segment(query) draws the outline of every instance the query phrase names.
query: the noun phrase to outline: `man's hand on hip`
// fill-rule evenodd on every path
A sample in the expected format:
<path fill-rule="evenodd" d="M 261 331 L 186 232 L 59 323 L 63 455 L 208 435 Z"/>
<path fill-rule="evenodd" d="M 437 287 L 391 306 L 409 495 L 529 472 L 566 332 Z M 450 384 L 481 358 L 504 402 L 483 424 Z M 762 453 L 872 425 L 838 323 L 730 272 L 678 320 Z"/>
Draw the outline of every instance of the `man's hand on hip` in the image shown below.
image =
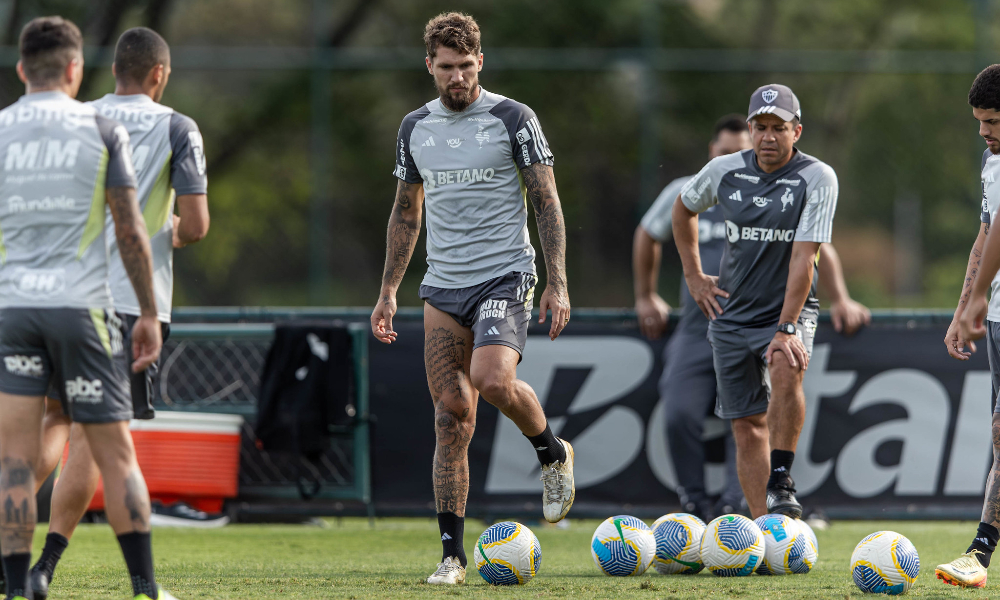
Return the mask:
<path fill-rule="evenodd" d="M 692 297 L 706 317 L 714 321 L 723 311 L 717 299 L 718 297 L 729 298 L 729 293 L 718 287 L 719 278 L 715 276 L 710 276 L 703 273 L 699 273 L 685 278 Z"/>

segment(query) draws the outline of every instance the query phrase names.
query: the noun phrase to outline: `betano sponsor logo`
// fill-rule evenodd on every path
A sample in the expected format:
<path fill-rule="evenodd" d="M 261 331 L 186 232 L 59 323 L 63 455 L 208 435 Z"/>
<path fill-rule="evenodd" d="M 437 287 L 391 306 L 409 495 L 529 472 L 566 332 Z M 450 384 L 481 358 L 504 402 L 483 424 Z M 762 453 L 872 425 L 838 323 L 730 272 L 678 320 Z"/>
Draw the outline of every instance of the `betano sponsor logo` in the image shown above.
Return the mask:
<path fill-rule="evenodd" d="M 13 142 L 8 145 L 5 155 L 4 166 L 4 171 L 25 170 L 71 169 L 75 166 L 81 144 L 81 140 L 69 140 L 64 142 L 56 139 L 44 138 L 25 143 Z"/>
<path fill-rule="evenodd" d="M 730 243 L 736 243 L 742 241 L 781 242 L 790 243 L 794 240 L 795 229 L 790 229 L 786 230 L 755 227 L 741 227 L 731 221 L 726 221 L 727 238 Z"/>
<path fill-rule="evenodd" d="M 27 200 L 20 196 L 12 196 L 7 200 L 9 214 L 14 214 L 30 212 L 48 212 L 74 209 L 77 203 L 75 199 L 64 196 L 53 197 L 47 196 L 41 199 L 29 199 Z"/>
<path fill-rule="evenodd" d="M 446 185 L 460 183 L 490 181 L 494 178 L 495 173 L 495 169 L 491 168 L 483 169 L 471 169 L 439 171 L 433 171 L 429 169 L 420 169 L 420 174 L 424 181 L 425 188 L 429 190 Z"/>
<path fill-rule="evenodd" d="M 4 357 L 4 364 L 7 371 L 12 374 L 17 376 L 39 378 L 45 375 L 44 365 L 40 356 L 11 355 Z"/>

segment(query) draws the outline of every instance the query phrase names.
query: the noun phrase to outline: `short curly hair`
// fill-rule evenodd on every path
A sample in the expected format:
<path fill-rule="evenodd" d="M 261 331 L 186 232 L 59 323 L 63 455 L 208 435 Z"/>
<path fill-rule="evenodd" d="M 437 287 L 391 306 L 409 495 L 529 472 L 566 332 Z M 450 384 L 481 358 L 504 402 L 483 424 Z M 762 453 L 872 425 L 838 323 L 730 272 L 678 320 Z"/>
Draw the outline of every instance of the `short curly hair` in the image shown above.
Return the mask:
<path fill-rule="evenodd" d="M 472 16 L 457 12 L 441 13 L 429 21 L 425 26 L 424 41 L 428 57 L 433 59 L 436 55 L 439 46 L 444 46 L 452 49 L 462 54 L 470 54 L 478 56 L 481 50 L 480 35 L 480 28 Z"/>
<path fill-rule="evenodd" d="M 969 92 L 968 98 L 968 102 L 973 108 L 1000 110 L 1000 64 L 993 64 L 982 70 L 976 77 Z"/>

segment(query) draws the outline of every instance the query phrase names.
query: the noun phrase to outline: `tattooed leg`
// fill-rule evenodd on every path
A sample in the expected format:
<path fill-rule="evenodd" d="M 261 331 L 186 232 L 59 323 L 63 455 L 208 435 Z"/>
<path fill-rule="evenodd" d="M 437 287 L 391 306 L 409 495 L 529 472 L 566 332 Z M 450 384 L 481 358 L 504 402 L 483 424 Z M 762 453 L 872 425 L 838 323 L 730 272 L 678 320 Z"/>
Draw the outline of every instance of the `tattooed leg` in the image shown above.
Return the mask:
<path fill-rule="evenodd" d="M 135 456 L 135 452 L 127 421 L 113 423 L 85 424 L 83 427 L 91 452 L 103 478 L 106 509 L 109 523 L 117 535 L 133 532 L 149 532 L 150 507 L 149 494 Z"/>
<path fill-rule="evenodd" d="M 36 522 L 35 483 L 34 470 L 40 453 L 42 420 L 45 408 L 42 397 L 17 396 L 0 393 L 0 451 L 0 547 L 3 555 L 30 553 L 33 534 Z"/>
<path fill-rule="evenodd" d="M 1000 414 L 994 413 L 992 424 L 993 462 L 987 479 L 985 496 L 981 521 L 1000 528 Z"/>
<path fill-rule="evenodd" d="M 464 518 L 469 484 L 468 449 L 475 427 L 477 395 L 470 382 L 469 371 L 472 352 L 472 332 L 458 325 L 449 315 L 425 304 L 425 365 L 430 392 L 434 403 L 436 444 L 433 469 L 433 480 L 437 513 L 451 513 Z"/>

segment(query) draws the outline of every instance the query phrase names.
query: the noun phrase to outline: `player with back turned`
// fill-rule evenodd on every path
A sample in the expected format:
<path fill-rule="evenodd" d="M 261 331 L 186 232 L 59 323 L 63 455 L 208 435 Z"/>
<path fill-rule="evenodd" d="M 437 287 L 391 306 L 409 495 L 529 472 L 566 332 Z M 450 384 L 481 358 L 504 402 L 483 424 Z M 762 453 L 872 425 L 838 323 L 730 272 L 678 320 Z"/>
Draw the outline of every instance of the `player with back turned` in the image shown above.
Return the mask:
<path fill-rule="evenodd" d="M 150 28 L 137 27 L 125 31 L 118 39 L 112 69 L 116 82 L 115 92 L 90 103 L 102 116 L 119 121 L 129 132 L 138 183 L 138 197 L 152 248 L 154 290 L 162 336 L 167 340 L 171 315 L 174 248 L 196 242 L 206 235 L 209 225 L 206 169 L 202 137 L 194 120 L 159 103 L 170 76 L 170 52 L 166 41 Z M 31 571 L 31 584 L 36 600 L 44 600 L 57 563 L 96 490 L 100 476 L 81 428 L 78 424 L 71 427 L 69 457 L 53 491 L 49 532 L 41 555 Z M 115 308 L 126 324 L 125 334 L 140 315 L 137 297 L 128 280 L 117 241 L 108 235 L 110 284 Z M 58 417 L 47 413 L 43 457 L 36 472 L 36 482 L 44 481 L 62 457 L 66 439 Z M 132 374 L 130 385 L 134 416 L 138 419 L 153 419 L 152 394 L 158 375 L 157 364 L 153 363 L 144 371 Z M 180 216 L 173 215 L 175 203 Z"/>
<path fill-rule="evenodd" d="M 397 339 L 392 326 L 397 291 L 420 232 L 422 208 L 426 207 L 428 270 L 419 291 L 424 300 L 425 368 L 434 408 L 435 446 L 433 484 L 443 551 L 442 561 L 427 581 L 432 584 L 464 583 L 467 560 L 462 542 L 469 481 L 468 448 L 474 429 L 479 394 L 513 421 L 534 447 L 541 467 L 544 518 L 553 523 L 564 518 L 575 498 L 572 446 L 554 435 L 533 389 L 515 375 L 526 341 L 536 279 L 533 248 L 528 236 L 526 199 L 534 206 L 546 267 L 547 285 L 540 301 L 541 323 L 551 308 L 550 339 L 555 339 L 569 320 L 570 309 L 565 272 L 565 227 L 552 169 L 553 157 L 537 118 L 529 107 L 479 87 L 478 74 L 483 64 L 479 27 L 470 16 L 448 12 L 432 19 L 425 28 L 426 65 L 441 96 L 403 118 L 396 146 L 397 193 L 388 228 L 386 261 L 379 301 L 370 318 L 373 334 L 387 344 Z"/>
<path fill-rule="evenodd" d="M 113 309 L 109 290 L 105 211 L 110 210 L 122 262 L 132 284 L 140 311 L 131 332 L 132 372 L 140 372 L 158 359 L 161 344 L 149 238 L 136 197 L 136 178 L 130 154 L 128 130 L 115 121 L 102 117 L 93 107 L 74 100 L 83 76 L 83 41 L 78 27 L 58 16 L 33 19 L 22 29 L 17 73 L 26 86 L 26 94 L 0 113 L 0 149 L 4 154 L 0 186 L 0 354 L 0 486 L 0 532 L 8 598 L 32 597 L 28 577 L 36 516 L 34 471 L 39 458 L 45 395 L 51 379 L 58 383 L 64 412 L 81 428 L 104 481 L 106 512 L 128 568 L 133 593 L 138 600 L 172 598 L 155 584 L 151 546 L 149 493 L 138 465 L 128 425 L 133 414 L 120 320 Z"/>

